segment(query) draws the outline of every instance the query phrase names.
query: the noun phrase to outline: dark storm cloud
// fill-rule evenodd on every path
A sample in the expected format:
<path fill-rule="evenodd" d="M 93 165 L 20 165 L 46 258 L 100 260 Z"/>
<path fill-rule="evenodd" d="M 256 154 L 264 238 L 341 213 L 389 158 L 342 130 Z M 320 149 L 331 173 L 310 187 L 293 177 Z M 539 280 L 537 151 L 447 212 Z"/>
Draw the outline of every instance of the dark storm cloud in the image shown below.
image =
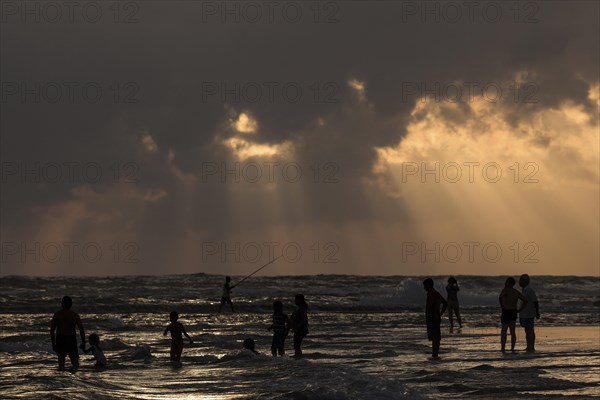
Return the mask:
<path fill-rule="evenodd" d="M 404 82 L 429 86 L 457 82 L 503 82 L 512 80 L 517 72 L 527 71 L 539 87 L 538 101 L 527 108 L 514 104 L 516 119 L 528 110 L 556 106 L 565 99 L 586 103 L 588 86 L 583 82 L 598 80 L 598 4 L 593 2 L 540 2 L 536 23 L 516 23 L 509 18 L 492 24 L 479 17 L 473 22 L 421 22 L 415 17 L 403 22 L 403 2 L 339 2 L 336 22 L 315 24 L 309 19 L 293 24 L 277 19 L 275 23 L 223 23 L 212 17 L 203 22 L 202 2 L 139 2 L 138 23 L 116 25 L 109 18 L 96 23 L 23 23 L 9 16 L 2 28 L 2 82 L 32 86 L 37 82 L 77 82 L 81 87 L 92 81 L 103 88 L 103 96 L 97 103 L 89 102 L 76 90 L 74 105 L 67 101 L 34 103 L 29 97 L 23 105 L 16 94 L 2 101 L 2 160 L 14 162 L 97 162 L 108 177 L 113 163 L 134 162 L 139 168 L 138 190 L 164 190 L 169 196 L 148 206 L 141 231 L 148 235 L 179 235 L 189 226 L 221 232 L 264 224 L 314 221 L 340 222 L 350 219 L 406 220 L 401 204 L 382 197 L 376 210 L 363 191 L 361 179 L 369 175 L 376 156 L 374 146 L 393 146 L 400 140 L 417 96 L 403 96 Z M 288 140 L 296 144 L 296 161 L 304 166 L 333 161 L 339 168 L 340 182 L 327 186 L 304 180 L 290 190 L 278 188 L 287 210 L 278 216 L 262 205 L 260 192 L 231 192 L 231 185 L 197 183 L 189 191 L 172 172 L 173 164 L 184 174 L 198 174 L 204 162 L 235 161 L 215 138 L 232 136 L 227 120 L 242 111 L 250 113 L 260 124 L 256 135 L 247 136 L 257 143 L 276 144 Z M 70 199 L 77 184 L 22 184 L 11 178 L 3 182 L 2 219 L 6 225 L 37 224 L 31 206 L 45 206 Z M 292 82 L 303 89 L 303 97 L 294 104 L 276 90 L 273 103 L 264 96 L 259 102 L 220 100 L 219 95 L 206 96 L 207 83 L 231 87 L 236 83 L 276 83 L 277 89 Z M 151 135 L 159 149 L 152 155 L 139 144 L 145 131 Z M 105 178 L 99 183 L 86 185 L 101 194 L 121 182 Z M 365 102 L 346 83 L 354 78 L 366 84 Z M 245 205 L 240 218 L 229 213 L 234 200 Z M 303 193 L 304 211 L 299 213 L 293 206 L 299 192 Z M 171 165 L 167 160 L 170 149 L 176 157 Z M 314 122 L 321 117 L 326 123 L 321 127 Z M 336 102 L 326 102 L 325 95 L 332 95 Z M 315 102 L 315 87 L 320 91 Z"/>

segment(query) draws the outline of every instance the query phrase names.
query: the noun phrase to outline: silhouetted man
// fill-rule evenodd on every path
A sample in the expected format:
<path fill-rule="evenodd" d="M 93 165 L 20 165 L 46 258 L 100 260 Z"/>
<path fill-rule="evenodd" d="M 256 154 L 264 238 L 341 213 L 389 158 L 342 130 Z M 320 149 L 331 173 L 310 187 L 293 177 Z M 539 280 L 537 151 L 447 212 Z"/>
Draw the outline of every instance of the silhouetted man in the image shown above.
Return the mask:
<path fill-rule="evenodd" d="M 234 309 L 231 298 L 231 291 L 236 285 L 230 285 L 231 279 L 228 275 L 226 278 L 225 284 L 223 286 L 223 292 L 221 300 L 221 303 L 219 307 L 218 313 L 220 313 L 222 308 L 224 304 L 229 304 L 231 308 L 231 311 L 234 312 Z"/>
<path fill-rule="evenodd" d="M 525 330 L 527 346 L 525 350 L 529 353 L 535 353 L 535 343 L 534 318 L 539 319 L 540 317 L 538 300 L 535 291 L 529 286 L 530 278 L 528 274 L 522 274 L 519 280 L 519 284 L 522 288 L 522 294 L 527 300 L 519 314 L 520 324 Z"/>
<path fill-rule="evenodd" d="M 68 355 L 73 367 L 78 368 L 79 364 L 79 356 L 76 335 L 76 327 L 79 329 L 81 337 L 81 344 L 79 347 L 85 351 L 85 332 L 79 315 L 71 310 L 72 300 L 69 296 L 63 296 L 61 303 L 62 309 L 54 314 L 52 319 L 50 332 L 53 350 L 57 353 L 58 357 L 59 369 L 64 369 L 66 356 Z"/>
<path fill-rule="evenodd" d="M 426 309 L 426 319 L 428 340 L 432 342 L 432 358 L 439 358 L 439 350 L 441 342 L 441 331 L 440 327 L 441 321 L 441 316 L 445 311 L 448 305 L 446 301 L 438 291 L 434 289 L 434 284 L 432 278 L 428 278 L 423 281 L 424 288 L 427 292 Z"/>

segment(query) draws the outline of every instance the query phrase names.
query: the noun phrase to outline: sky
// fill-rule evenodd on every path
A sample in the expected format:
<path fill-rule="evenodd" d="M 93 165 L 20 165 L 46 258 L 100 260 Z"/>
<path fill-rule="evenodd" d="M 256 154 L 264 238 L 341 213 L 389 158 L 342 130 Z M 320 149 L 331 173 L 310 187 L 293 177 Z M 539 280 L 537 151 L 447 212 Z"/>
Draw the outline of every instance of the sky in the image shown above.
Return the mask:
<path fill-rule="evenodd" d="M 0 275 L 130 275 L 196 273 L 244 275 L 283 255 L 261 273 L 271 275 L 334 274 L 399 275 L 600 275 L 599 117 L 599 3 L 591 1 L 497 2 L 326 1 L 320 2 L 158 1 L 104 2 L 1 2 Z"/>

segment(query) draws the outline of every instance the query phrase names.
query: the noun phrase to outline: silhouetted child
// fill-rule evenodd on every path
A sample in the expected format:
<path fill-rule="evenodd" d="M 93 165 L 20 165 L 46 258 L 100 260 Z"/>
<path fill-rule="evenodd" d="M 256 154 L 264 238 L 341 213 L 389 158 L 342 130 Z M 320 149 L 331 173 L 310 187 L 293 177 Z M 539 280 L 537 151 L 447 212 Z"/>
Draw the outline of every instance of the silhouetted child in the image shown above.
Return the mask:
<path fill-rule="evenodd" d="M 517 315 L 529 301 L 513 286 L 517 283 L 514 278 L 508 277 L 505 282 L 505 286 L 499 296 L 499 300 L 501 307 L 501 350 L 504 354 L 507 337 L 507 331 L 510 327 L 511 341 L 511 352 L 514 352 L 515 345 L 517 340 L 515 327 Z M 519 299 L 523 302 L 521 308 L 517 310 L 517 305 Z"/>
<path fill-rule="evenodd" d="M 190 343 L 194 343 L 192 339 L 187 333 L 183 325 L 178 320 L 179 314 L 175 311 L 170 312 L 170 319 L 171 323 L 167 326 L 164 332 L 165 337 L 170 330 L 172 342 L 171 340 L 170 360 L 175 361 L 180 361 L 181 356 L 183 348 L 183 334 L 188 338 Z"/>
<path fill-rule="evenodd" d="M 271 350 L 273 356 L 277 356 L 278 353 L 281 357 L 285 354 L 284 343 L 285 345 L 285 340 L 288 334 L 288 329 L 287 324 L 289 323 L 289 319 L 287 315 L 283 311 L 283 303 L 280 301 L 275 301 L 273 304 L 273 309 L 274 311 L 272 319 L 273 323 L 267 330 L 273 330 L 273 336 Z"/>
<path fill-rule="evenodd" d="M 434 289 L 434 281 L 430 278 L 428 278 L 423 281 L 424 290 L 427 291 L 426 310 L 425 309 L 428 340 L 432 342 L 432 358 L 439 358 L 439 350 L 441 342 L 441 332 L 440 328 L 441 320 L 441 316 L 445 311 L 447 307 L 447 302 L 438 291 Z"/>
<path fill-rule="evenodd" d="M 448 285 L 446 286 L 448 309 L 449 314 L 450 330 L 452 334 L 454 326 L 453 319 L 453 315 L 454 313 L 459 324 L 459 329 L 462 328 L 462 323 L 459 310 L 459 303 L 458 299 L 457 294 L 460 290 L 457 281 L 453 276 L 448 279 Z"/>
<path fill-rule="evenodd" d="M 243 343 L 243 345 L 244 349 L 248 350 L 258 355 L 259 354 L 255 349 L 255 342 L 254 340 L 250 338 L 246 338 Z"/>
<path fill-rule="evenodd" d="M 91 352 L 96 362 L 95 367 L 106 367 L 107 363 L 106 359 L 102 350 L 99 345 L 100 340 L 98 334 L 92 334 L 88 336 L 88 341 L 90 345 L 90 348 L 85 350 L 85 354 Z"/>
<path fill-rule="evenodd" d="M 535 291 L 529 286 L 530 278 L 528 274 L 523 274 L 519 280 L 519 284 L 522 288 L 522 295 L 527 299 L 527 303 L 522 308 L 521 312 L 519 313 L 520 325 L 525 328 L 527 346 L 525 350 L 529 353 L 535 353 L 535 341 L 534 318 L 539 319 L 540 317 L 538 300 Z"/>
<path fill-rule="evenodd" d="M 303 294 L 296 294 L 295 301 L 297 308 L 291 315 L 289 326 L 294 333 L 293 339 L 294 347 L 294 357 L 301 357 L 302 355 L 301 345 L 304 338 L 309 332 L 308 317 L 307 315 L 308 307 Z"/>
<path fill-rule="evenodd" d="M 76 335 L 76 326 L 79 330 L 81 338 L 80 348 L 85 351 L 85 332 L 79 315 L 71 310 L 72 300 L 69 296 L 64 296 L 61 301 L 62 309 L 55 313 L 51 321 L 51 327 L 50 332 L 52 345 L 52 349 L 57 353 L 58 359 L 59 369 L 64 369 L 67 354 L 74 368 L 79 367 L 79 356 Z"/>
<path fill-rule="evenodd" d="M 221 303 L 219 307 L 218 313 L 220 313 L 223 305 L 228 304 L 230 305 L 232 313 L 233 311 L 234 313 L 234 309 L 231 298 L 231 290 L 237 285 L 230 285 L 231 279 L 228 275 L 226 278 L 225 284 L 223 286 L 223 290 L 222 294 Z"/>

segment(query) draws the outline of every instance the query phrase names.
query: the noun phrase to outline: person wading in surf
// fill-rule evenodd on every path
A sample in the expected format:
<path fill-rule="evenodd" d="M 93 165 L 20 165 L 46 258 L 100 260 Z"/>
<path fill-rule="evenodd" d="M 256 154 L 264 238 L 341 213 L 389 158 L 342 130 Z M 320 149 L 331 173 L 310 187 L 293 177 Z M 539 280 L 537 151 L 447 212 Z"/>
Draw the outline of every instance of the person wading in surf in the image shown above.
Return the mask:
<path fill-rule="evenodd" d="M 426 307 L 425 311 L 426 317 L 427 332 L 428 340 L 432 342 L 432 357 L 435 359 L 439 358 L 439 352 L 441 341 L 441 332 L 440 328 L 441 320 L 441 316 L 445 311 L 448 305 L 446 301 L 434 287 L 434 281 L 430 278 L 428 278 L 423 281 L 424 288 L 427 292 Z"/>
<path fill-rule="evenodd" d="M 523 274 L 518 281 L 522 289 L 522 295 L 527 299 L 527 303 L 522 306 L 522 310 L 519 314 L 520 324 L 525 330 L 527 346 L 525 351 L 529 353 L 535 353 L 535 339 L 536 339 L 534 327 L 534 319 L 540 319 L 539 304 L 535 291 L 531 288 L 529 275 Z"/>
<path fill-rule="evenodd" d="M 81 338 L 80 348 L 85 351 L 85 334 L 82 322 L 79 315 L 71 310 L 72 300 L 70 296 L 64 296 L 61 301 L 62 309 L 55 313 L 51 321 L 50 334 L 51 335 L 52 349 L 58 354 L 58 359 L 59 369 L 64 369 L 67 354 L 74 368 L 79 368 L 79 356 L 76 335 L 76 326 L 79 330 Z"/>
<path fill-rule="evenodd" d="M 462 327 L 462 323 L 460 314 L 459 309 L 458 292 L 460 291 L 457 281 L 453 276 L 448 279 L 448 284 L 446 287 L 448 307 L 449 318 L 450 326 L 450 333 L 453 333 L 454 324 L 453 319 L 453 314 L 455 314 L 459 325 L 459 334 Z"/>
<path fill-rule="evenodd" d="M 235 312 L 234 309 L 231 298 L 231 292 L 233 288 L 237 285 L 230 285 L 231 279 L 228 275 L 223 286 L 223 292 L 222 294 L 221 303 L 219 307 L 218 313 L 220 313 L 222 308 L 224 304 L 229 304 L 232 312 Z"/>
<path fill-rule="evenodd" d="M 308 308 L 305 298 L 303 294 L 296 294 L 295 299 L 295 303 L 298 308 L 291 314 L 289 326 L 294 333 L 293 340 L 295 353 L 294 357 L 301 358 L 303 354 L 301 348 L 302 342 L 309 332 L 308 327 L 309 327 L 307 314 Z"/>
<path fill-rule="evenodd" d="M 177 311 L 172 311 L 170 314 L 170 324 L 166 328 L 164 332 L 165 337 L 169 331 L 171 334 L 171 339 L 170 360 L 179 362 L 180 361 L 183 348 L 183 334 L 187 337 L 191 345 L 193 341 L 186 331 L 183 324 L 178 321 L 179 315 Z"/>
<path fill-rule="evenodd" d="M 510 328 L 511 340 L 511 352 L 514 352 L 517 337 L 516 334 L 515 326 L 518 313 L 527 305 L 528 301 L 514 286 L 516 282 L 514 278 L 508 277 L 505 282 L 505 286 L 501 292 L 499 297 L 499 301 L 501 306 L 501 350 L 504 354 L 507 337 L 507 329 Z M 522 306 L 519 310 L 517 308 L 519 298 L 522 302 Z"/>

